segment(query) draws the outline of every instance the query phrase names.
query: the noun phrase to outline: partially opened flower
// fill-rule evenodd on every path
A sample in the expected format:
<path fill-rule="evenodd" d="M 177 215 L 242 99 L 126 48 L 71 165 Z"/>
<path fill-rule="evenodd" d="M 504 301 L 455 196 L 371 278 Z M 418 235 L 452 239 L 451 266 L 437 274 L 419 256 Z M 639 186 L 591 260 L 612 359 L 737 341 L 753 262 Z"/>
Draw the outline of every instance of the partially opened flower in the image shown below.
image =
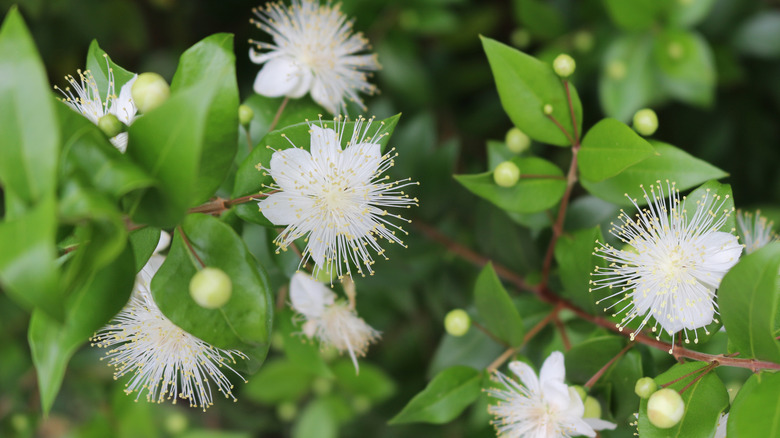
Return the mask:
<path fill-rule="evenodd" d="M 178 398 L 186 399 L 191 406 L 205 409 L 213 404 L 212 386 L 226 397 L 232 397 L 232 384 L 222 371 L 229 370 L 241 377 L 231 366 L 236 363 L 236 358 L 247 359 L 240 351 L 219 349 L 192 335 L 173 324 L 160 310 L 154 301 L 150 289 L 151 280 L 164 261 L 164 256 L 154 254 L 136 278 L 136 284 L 129 302 L 110 324 L 98 331 L 91 340 L 93 346 L 108 349 L 105 356 L 109 358 L 109 364 L 115 368 L 114 379 L 131 374 L 125 390 L 127 394 L 137 392 L 136 401 L 145 392 L 147 401 L 159 404 L 168 398 L 175 404 Z"/>
<path fill-rule="evenodd" d="M 288 96 L 295 99 L 310 92 L 312 99 L 333 114 L 341 113 L 345 106 L 345 100 L 350 100 L 362 105 L 358 92 L 373 94 L 377 88 L 368 82 L 368 72 L 380 69 L 375 54 L 360 54 L 369 48 L 368 42 L 360 33 L 352 34 L 352 22 L 340 11 L 340 7 L 329 2 L 322 6 L 318 0 L 293 0 L 293 4 L 287 7 L 280 3 L 268 3 L 264 9 L 256 7 L 253 11 L 258 20 L 250 19 L 251 23 L 272 36 L 273 43 L 250 41 L 256 47 L 250 49 L 250 59 L 256 64 L 265 64 L 256 77 L 253 89 L 259 94 L 270 97 Z"/>
<path fill-rule="evenodd" d="M 63 101 L 76 111 L 80 113 L 96 125 L 103 116 L 110 114 L 116 116 L 118 120 L 127 126 L 131 125 L 136 116 L 137 111 L 131 97 L 131 88 L 137 77 L 137 74 L 121 87 L 120 93 L 116 96 L 114 75 L 112 69 L 108 66 L 108 87 L 105 91 L 105 97 L 101 97 L 101 93 L 90 70 L 83 71 L 78 69 L 78 81 L 72 76 L 65 76 L 70 86 L 63 90 L 55 86 L 64 96 Z M 126 150 L 128 139 L 127 133 L 123 132 L 109 139 L 113 145 L 122 152 Z"/>
<path fill-rule="evenodd" d="M 363 319 L 357 316 L 353 302 L 347 302 L 336 299 L 336 294 L 323 284 L 313 279 L 306 274 L 299 272 L 293 275 L 290 285 L 290 297 L 293 309 L 306 319 L 303 328 L 304 333 L 310 338 L 315 337 L 325 346 L 335 347 L 340 353 L 348 352 L 357 372 L 359 368 L 357 358 L 365 355 L 369 345 L 379 339 L 380 333 L 367 324 Z"/>
<path fill-rule="evenodd" d="M 608 294 L 596 303 L 606 299 L 619 298 L 606 308 L 619 307 L 615 314 L 627 313 L 618 326 L 621 329 L 638 317 L 640 322 L 631 339 L 653 318 L 655 322 L 652 327 L 654 333 L 659 325 L 671 335 L 682 330 L 688 343 L 688 331 L 694 331 L 695 342 L 699 342 L 696 329 L 704 327 L 713 321 L 716 313 L 715 292 L 726 272 L 738 261 L 742 248 L 734 234 L 719 231 L 734 209 L 725 208 L 726 200 L 706 190 L 701 199 L 696 200 L 696 211 L 685 211 L 679 192 L 672 183 L 666 182 L 666 190 L 659 180 L 658 185 L 650 185 L 649 192 L 642 188 L 648 207 L 640 209 L 635 200 L 631 200 L 639 212 L 634 219 L 621 210 L 620 225 L 613 224 L 610 233 L 628 246 L 621 249 L 600 242 L 594 253 L 608 262 L 607 268 L 598 268 L 592 273 L 591 292 L 607 288 Z"/>
<path fill-rule="evenodd" d="M 615 429 L 616 424 L 596 418 L 582 418 L 585 411 L 582 399 L 575 389 L 564 384 L 565 375 L 564 356 L 559 352 L 553 352 L 544 362 L 538 377 L 530 366 L 522 362 L 514 361 L 509 364 L 509 368 L 519 380 L 519 382 L 497 371 L 493 375 L 493 380 L 500 384 L 499 388 L 492 387 L 487 390 L 488 395 L 499 400 L 497 404 L 489 405 L 488 412 L 496 417 L 492 422 L 501 438 L 566 438 L 583 435 L 594 438 L 597 430 Z"/>
<path fill-rule="evenodd" d="M 372 119 L 367 121 L 361 118 L 355 123 L 351 138 L 343 150 L 341 146 L 346 123 L 336 122 L 333 130 L 321 124 L 311 124 L 311 152 L 296 147 L 275 151 L 270 161 L 270 168 L 259 167 L 275 179 L 277 191 L 259 202 L 260 211 L 275 225 L 287 225 L 274 242 L 283 250 L 301 236 L 308 239 L 301 263 L 305 264 L 310 258 L 315 264 L 315 275 L 320 269 L 341 276 L 352 273 L 350 264 L 355 264 L 358 273 L 363 274 L 363 268 L 372 273 L 373 258 L 371 251 L 384 257 L 384 251 L 379 243 L 381 238 L 391 243 L 404 244 L 395 231 L 406 233 L 402 228 L 392 223 L 389 219 L 405 220 L 401 216 L 387 212 L 388 207 L 408 208 L 418 201 L 409 197 L 401 188 L 418 183 L 405 180 L 388 182 L 389 176 L 380 176 L 394 164 L 393 159 L 397 154 L 392 151 L 382 155 L 379 142 L 384 134 L 381 126 L 371 132 Z"/>
<path fill-rule="evenodd" d="M 746 254 L 749 254 L 778 239 L 777 235 L 773 230 L 774 223 L 761 215 L 759 210 L 754 213 L 749 212 L 737 211 L 736 219 L 738 231 L 744 245 Z"/>

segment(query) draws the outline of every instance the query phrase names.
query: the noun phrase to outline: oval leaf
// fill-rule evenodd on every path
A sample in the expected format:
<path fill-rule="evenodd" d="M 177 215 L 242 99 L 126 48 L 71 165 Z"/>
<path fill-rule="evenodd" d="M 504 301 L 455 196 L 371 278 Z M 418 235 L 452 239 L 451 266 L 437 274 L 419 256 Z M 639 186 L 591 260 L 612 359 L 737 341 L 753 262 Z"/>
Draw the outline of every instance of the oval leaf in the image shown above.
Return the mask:
<path fill-rule="evenodd" d="M 493 268 L 492 263 L 488 263 L 477 278 L 474 293 L 474 302 L 486 328 L 497 337 L 503 340 L 513 347 L 522 344 L 525 331 L 521 318 L 510 297 L 498 278 Z"/>
<path fill-rule="evenodd" d="M 467 407 L 479 397 L 482 378 L 482 374 L 473 368 L 461 366 L 455 366 L 446 369 L 436 376 L 423 391 L 419 393 L 404 407 L 402 411 L 389 421 L 389 425 L 418 422 L 437 424 L 447 423 L 456 417 Z"/>
<path fill-rule="evenodd" d="M 605 53 L 603 65 L 605 70 L 602 74 L 599 81 L 599 95 L 601 106 L 606 114 L 624 122 L 630 121 L 636 111 L 646 106 L 653 100 L 658 98 L 658 89 L 654 76 L 654 70 L 651 65 L 653 43 L 651 37 L 645 34 L 627 35 L 617 38 L 610 44 Z"/>
<path fill-rule="evenodd" d="M 582 147 L 579 152 L 578 159 L 578 168 L 583 179 L 597 182 L 617 175 L 627 168 L 641 161 L 655 153 L 654 148 L 631 128 L 615 119 L 603 119 L 588 131 L 582 142 Z"/>
<path fill-rule="evenodd" d="M 778 403 L 778 394 L 780 394 L 780 373 L 763 372 L 751 376 L 740 389 L 730 409 L 727 428 L 727 437 L 732 438 L 750 438 L 754 437 L 771 438 L 780 438 L 780 403 Z"/>

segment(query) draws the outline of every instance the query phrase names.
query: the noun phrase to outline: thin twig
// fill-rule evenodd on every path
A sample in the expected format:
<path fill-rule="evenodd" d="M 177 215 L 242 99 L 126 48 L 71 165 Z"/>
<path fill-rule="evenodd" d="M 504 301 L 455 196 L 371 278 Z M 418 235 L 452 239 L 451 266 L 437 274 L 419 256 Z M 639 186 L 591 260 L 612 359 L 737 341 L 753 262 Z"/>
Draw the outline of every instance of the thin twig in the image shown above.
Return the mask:
<path fill-rule="evenodd" d="M 525 335 L 522 342 L 519 346 L 507 349 L 507 350 L 490 364 L 487 368 L 487 372 L 492 372 L 499 368 L 503 363 L 522 349 L 528 341 L 529 341 L 551 321 L 555 318 L 561 307 L 556 307 L 543 319 L 528 331 Z"/>
<path fill-rule="evenodd" d="M 561 336 L 562 342 L 566 351 L 571 350 L 571 343 L 566 332 L 565 326 L 561 320 L 556 316 L 553 321 Z"/>
<path fill-rule="evenodd" d="M 634 342 L 629 342 L 619 353 L 612 358 L 600 369 L 584 384 L 584 388 L 588 389 L 592 388 L 608 369 L 621 357 L 631 348 L 634 346 Z"/>
<path fill-rule="evenodd" d="M 289 97 L 285 97 L 277 111 L 275 115 L 273 120 L 268 129 L 268 133 L 269 132 L 273 131 L 277 124 L 281 116 L 281 115 L 289 101 Z"/>
<path fill-rule="evenodd" d="M 691 385 L 698 381 L 719 365 L 719 361 L 714 361 L 704 368 L 702 373 L 694 377 L 691 382 L 687 384 L 681 389 L 679 390 L 679 394 L 683 394 Z"/>
<path fill-rule="evenodd" d="M 575 143 L 571 136 L 554 116 L 550 115 L 546 115 L 562 132 L 566 137 L 570 143 L 570 144 L 574 145 Z"/>
<path fill-rule="evenodd" d="M 475 321 L 472 321 L 471 324 L 477 329 L 481 331 L 495 342 L 505 347 L 506 348 L 510 348 L 510 345 L 495 335 L 485 327 Z"/>

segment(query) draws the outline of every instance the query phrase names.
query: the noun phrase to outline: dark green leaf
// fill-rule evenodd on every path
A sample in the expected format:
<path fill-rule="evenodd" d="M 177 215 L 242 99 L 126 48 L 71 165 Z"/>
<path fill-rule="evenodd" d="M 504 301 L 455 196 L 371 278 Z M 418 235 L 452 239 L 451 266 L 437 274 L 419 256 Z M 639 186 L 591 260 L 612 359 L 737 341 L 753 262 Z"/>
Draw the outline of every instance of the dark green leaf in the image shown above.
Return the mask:
<path fill-rule="evenodd" d="M 572 138 L 575 137 L 566 91 L 562 82 L 549 65 L 517 50 L 489 38 L 481 37 L 483 46 L 488 58 L 503 107 L 514 124 L 531 138 L 541 142 L 559 146 L 567 146 L 572 143 L 551 120 L 543 113 L 543 107 L 548 104 L 553 108 L 552 116 L 559 122 Z M 576 131 L 581 133 L 582 107 L 578 95 L 572 84 L 569 84 L 574 113 L 577 123 Z"/>
<path fill-rule="evenodd" d="M 711 104 L 714 98 L 716 74 L 713 52 L 705 39 L 698 34 L 679 30 L 666 30 L 656 37 L 653 50 L 655 61 L 662 73 L 660 77 L 663 89 L 673 97 L 688 103 L 703 106 L 707 106 Z"/>
<path fill-rule="evenodd" d="M 586 382 L 608 362 L 611 358 L 616 356 L 627 343 L 625 338 L 609 335 L 590 339 L 585 342 L 574 346 L 565 354 L 567 375 L 567 379 L 573 383 L 582 384 Z"/>
<path fill-rule="evenodd" d="M 583 179 L 595 182 L 601 181 L 619 174 L 627 168 L 643 160 L 656 152 L 653 147 L 633 130 L 624 124 L 614 119 L 603 119 L 590 129 L 584 137 L 578 157 L 578 168 Z"/>
<path fill-rule="evenodd" d="M 550 39 L 558 36 L 565 31 L 565 24 L 559 11 L 549 3 L 538 0 L 515 0 L 514 3 L 518 18 L 520 22 L 532 35 L 545 39 Z"/>
<path fill-rule="evenodd" d="M 653 41 L 649 35 L 641 34 L 637 35 L 625 35 L 615 39 L 606 50 L 603 63 L 605 71 L 601 74 L 599 82 L 599 96 L 601 105 L 605 113 L 609 116 L 624 122 L 628 122 L 637 110 L 649 105 L 653 100 L 659 100 L 658 90 L 651 65 Z"/>
<path fill-rule="evenodd" d="M 375 403 L 381 402 L 392 396 L 396 390 L 396 386 L 392 378 L 385 373 L 381 368 L 368 362 L 364 362 L 360 364 L 360 373 L 356 374 L 354 366 L 352 362 L 348 360 L 342 360 L 335 362 L 332 366 L 333 372 L 336 376 L 337 384 L 352 395 L 359 396 L 363 396 Z"/>
<path fill-rule="evenodd" d="M 632 31 L 649 29 L 654 23 L 661 9 L 662 2 L 657 0 L 635 0 L 628 2 L 621 0 L 603 0 L 609 15 L 613 22 L 626 30 Z"/>
<path fill-rule="evenodd" d="M 766 58 L 777 58 L 780 54 L 780 12 L 773 10 L 768 10 L 759 13 L 745 21 L 735 32 L 734 43 L 739 51 L 746 54 Z"/>
<path fill-rule="evenodd" d="M 780 266 L 780 243 L 772 243 L 755 252 L 744 256 L 722 279 L 718 293 L 718 307 L 730 341 L 743 357 L 764 359 L 780 363 L 780 345 L 776 338 L 776 317 L 779 293 L 777 279 Z"/>
<path fill-rule="evenodd" d="M 780 405 L 777 401 L 780 393 L 780 373 L 763 372 L 751 376 L 742 387 L 734 400 L 729 413 L 727 432 L 728 438 L 750 438 L 754 437 L 771 438 L 780 438 Z"/>
<path fill-rule="evenodd" d="M 421 422 L 436 424 L 447 423 L 456 417 L 467 407 L 479 397 L 482 378 L 482 374 L 473 368 L 461 366 L 454 366 L 443 371 L 430 382 L 423 391 L 419 393 L 404 407 L 402 411 L 390 420 L 389 424 L 399 424 Z"/>
<path fill-rule="evenodd" d="M 242 103 L 253 110 L 254 115 L 249 127 L 250 139 L 248 144 L 245 131 L 241 130 L 243 135 L 238 138 L 239 148 L 243 153 L 239 156 L 242 160 L 267 134 L 280 107 L 285 98 L 270 98 L 257 94 L 253 94 Z M 316 120 L 323 110 L 309 98 L 305 97 L 300 99 L 290 99 L 281 114 L 274 129 L 280 129 L 309 120 Z"/>
<path fill-rule="evenodd" d="M 669 2 L 669 23 L 674 26 L 683 27 L 691 27 L 695 26 L 707 16 L 713 7 L 715 0 L 688 0 L 686 1 L 675 1 Z"/>
<path fill-rule="evenodd" d="M 333 373 L 323 359 L 318 345 L 304 336 L 301 329 L 293 324 L 293 313 L 288 308 L 276 314 L 275 323 L 283 339 L 283 348 L 288 359 L 303 369 L 314 375 L 329 378 L 333 378 Z"/>
<path fill-rule="evenodd" d="M 258 373 L 249 380 L 242 390 L 242 394 L 253 401 L 269 405 L 277 404 L 282 402 L 299 400 L 307 392 L 315 376 L 308 372 L 293 361 L 282 359 L 274 359 L 265 363 Z"/>
<path fill-rule="evenodd" d="M 493 334 L 513 347 L 522 344 L 525 333 L 523 323 L 518 312 L 500 281 L 493 268 L 492 263 L 488 263 L 483 269 L 477 279 L 474 291 L 474 302 L 484 325 Z"/>
<path fill-rule="evenodd" d="M 151 227 L 143 227 L 129 233 L 129 241 L 134 250 L 136 273 L 141 271 L 143 267 L 151 257 L 160 239 L 161 231 L 160 229 Z"/>
<path fill-rule="evenodd" d="M 592 314 L 598 314 L 599 310 L 595 304 L 588 287 L 591 274 L 596 266 L 603 267 L 605 264 L 604 259 L 593 254 L 596 241 L 605 242 L 599 226 L 578 231 L 571 234 L 561 236 L 556 245 L 554 254 L 559 270 L 559 275 L 564 287 L 564 296 L 580 307 Z"/>

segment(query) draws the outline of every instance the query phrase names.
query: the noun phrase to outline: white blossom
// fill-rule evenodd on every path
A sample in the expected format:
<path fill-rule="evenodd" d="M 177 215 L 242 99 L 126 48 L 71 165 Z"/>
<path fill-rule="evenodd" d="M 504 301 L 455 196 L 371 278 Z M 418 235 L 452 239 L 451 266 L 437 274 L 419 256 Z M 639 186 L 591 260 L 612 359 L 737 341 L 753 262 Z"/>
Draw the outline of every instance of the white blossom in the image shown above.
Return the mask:
<path fill-rule="evenodd" d="M 722 413 L 719 418 L 715 434 L 712 438 L 727 438 L 727 425 L 729 413 Z"/>
<path fill-rule="evenodd" d="M 773 221 L 768 221 L 766 217 L 761 216 L 760 211 L 756 211 L 755 214 L 749 212 L 737 211 L 736 219 L 738 232 L 745 246 L 745 253 L 749 254 L 774 241 L 778 240 L 778 236 L 773 230 Z"/>
<path fill-rule="evenodd" d="M 613 298 L 619 298 L 606 308 L 620 307 L 612 316 L 627 312 L 618 326 L 621 330 L 635 319 L 640 317 L 641 321 L 631 336 L 631 340 L 654 317 L 652 331 L 656 333 L 658 324 L 671 335 L 683 329 L 685 342 L 689 342 L 688 331 L 695 331 L 695 342 L 699 342 L 696 329 L 704 327 L 715 319 L 716 310 L 715 293 L 723 276 L 738 261 L 742 248 L 734 234 L 719 231 L 734 209 L 725 207 L 726 200 L 706 190 L 701 199 L 696 200 L 696 211 L 687 211 L 674 184 L 667 181 L 666 190 L 659 180 L 658 185 L 650 185 L 649 192 L 642 187 L 648 207 L 640 209 L 635 199 L 629 198 L 639 212 L 633 219 L 621 209 L 618 225 L 613 224 L 610 233 L 627 245 L 622 250 L 600 242 L 593 253 L 608 262 L 606 269 L 597 267 L 592 274 L 591 292 L 607 288 L 608 294 L 596 303 Z"/>
<path fill-rule="evenodd" d="M 258 19 L 250 19 L 251 23 L 272 36 L 273 43 L 249 41 L 256 46 L 250 49 L 249 55 L 252 62 L 263 65 L 254 82 L 254 90 L 259 94 L 270 97 L 286 96 L 296 99 L 310 92 L 312 99 L 333 114 L 341 113 L 345 107 L 345 98 L 364 106 L 357 92 L 373 94 L 377 88 L 368 82 L 368 72 L 380 69 L 375 54 L 359 54 L 369 48 L 369 43 L 360 33 L 352 34 L 352 23 L 340 10 L 340 5 L 333 5 L 329 2 L 322 6 L 318 0 L 293 0 L 292 6 L 287 7 L 281 3 L 269 3 L 263 8 L 252 9 Z"/>
<path fill-rule="evenodd" d="M 336 294 L 323 284 L 313 279 L 309 275 L 299 272 L 293 275 L 290 285 L 290 297 L 293 309 L 301 315 L 306 321 L 303 326 L 303 332 L 310 338 L 316 337 L 325 346 L 331 346 L 335 348 L 341 353 L 348 352 L 358 373 L 359 368 L 357 358 L 364 356 L 370 344 L 378 340 L 380 333 L 367 324 L 362 318 L 358 317 L 354 307 L 354 301 L 347 302 L 336 299 Z"/>
<path fill-rule="evenodd" d="M 554 352 L 544 361 L 538 377 L 530 366 L 522 362 L 516 361 L 511 362 L 508 367 L 519 380 L 519 382 L 497 371 L 492 376 L 493 380 L 500 384 L 500 388 L 489 388 L 486 392 L 498 402 L 488 407 L 488 412 L 495 417 L 492 422 L 500 437 L 507 438 L 566 438 L 583 435 L 594 438 L 596 430 L 615 429 L 616 424 L 596 418 L 583 418 L 584 406 L 582 399 L 575 389 L 564 384 L 565 374 L 564 355 L 559 352 Z"/>
<path fill-rule="evenodd" d="M 341 146 L 346 124 L 336 121 L 333 130 L 321 124 L 310 124 L 311 152 L 297 147 L 274 151 L 270 161 L 270 168 L 258 166 L 275 180 L 274 192 L 258 203 L 259 209 L 273 224 L 286 227 L 274 241 L 281 249 L 285 249 L 300 237 L 305 237 L 307 243 L 302 257 L 301 266 L 311 259 L 315 264 L 314 273 L 322 270 L 342 276 L 351 273 L 350 264 L 354 264 L 359 274 L 364 274 L 363 267 L 372 275 L 373 256 L 370 251 L 385 257 L 379 239 L 384 239 L 389 243 L 404 244 L 395 232 L 407 233 L 388 219 L 394 218 L 405 221 L 401 216 L 387 212 L 386 207 L 409 208 L 417 203 L 417 198 L 411 199 L 401 188 L 417 183 L 404 180 L 389 182 L 389 177 L 381 174 L 394 165 L 394 149 L 382 155 L 379 142 L 385 134 L 382 125 L 371 133 L 372 121 L 360 118 L 355 123 L 351 138 L 343 150 Z"/>

